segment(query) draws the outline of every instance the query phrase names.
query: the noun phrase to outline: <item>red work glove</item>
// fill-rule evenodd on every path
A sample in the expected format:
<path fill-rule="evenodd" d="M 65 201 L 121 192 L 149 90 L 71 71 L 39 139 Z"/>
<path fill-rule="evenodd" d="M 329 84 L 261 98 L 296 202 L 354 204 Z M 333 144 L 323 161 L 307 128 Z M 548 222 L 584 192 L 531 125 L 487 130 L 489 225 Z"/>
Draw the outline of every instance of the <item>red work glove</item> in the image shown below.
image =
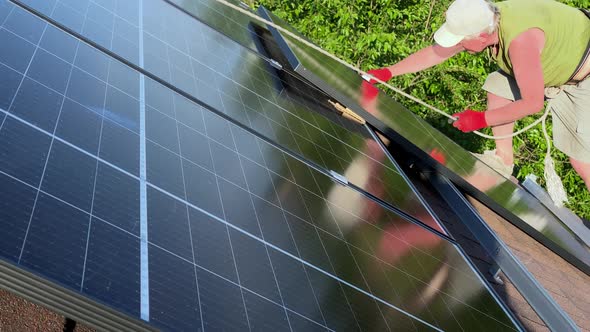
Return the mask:
<path fill-rule="evenodd" d="M 433 159 L 437 160 L 440 164 L 445 165 L 446 163 L 446 158 L 444 154 L 437 148 L 434 148 L 429 154 Z"/>
<path fill-rule="evenodd" d="M 362 86 L 362 93 L 363 101 L 370 101 L 377 97 L 379 90 L 367 81 L 363 81 Z"/>
<path fill-rule="evenodd" d="M 457 119 L 453 124 L 454 127 L 460 130 L 465 133 L 481 129 L 488 126 L 485 117 L 485 112 L 481 112 L 468 109 L 460 113 L 453 114 L 453 117 L 456 117 Z"/>
<path fill-rule="evenodd" d="M 384 82 L 390 80 L 393 76 L 391 72 L 388 68 L 379 68 L 381 69 L 377 69 L 369 70 L 367 73 L 376 78 Z M 371 78 L 369 82 L 370 84 L 374 84 L 378 82 L 375 79 Z"/>
<path fill-rule="evenodd" d="M 364 100 L 367 101 L 371 100 L 377 97 L 379 90 L 372 85 L 378 82 L 373 78 L 371 78 L 370 81 L 363 81 L 362 86 L 362 95 Z M 386 68 L 370 70 L 367 73 L 378 79 L 385 82 L 392 78 L 392 73 Z"/>

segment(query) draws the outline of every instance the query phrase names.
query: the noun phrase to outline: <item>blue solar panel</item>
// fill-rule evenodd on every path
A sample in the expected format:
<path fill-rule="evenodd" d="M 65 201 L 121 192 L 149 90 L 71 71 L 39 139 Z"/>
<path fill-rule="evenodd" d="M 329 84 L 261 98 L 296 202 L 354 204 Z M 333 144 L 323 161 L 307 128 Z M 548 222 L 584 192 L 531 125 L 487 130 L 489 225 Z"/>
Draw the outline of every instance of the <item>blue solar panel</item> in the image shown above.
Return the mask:
<path fill-rule="evenodd" d="M 291 100 L 284 101 L 270 83 L 274 74 L 251 51 L 234 57 L 250 68 L 235 67 L 231 73 L 220 73 L 202 64 L 211 74 L 206 82 L 188 74 L 195 98 L 212 85 L 220 110 L 207 109 L 41 20 L 36 29 L 17 29 L 18 24 L 2 25 L 0 32 L 9 51 L 0 58 L 0 68 L 7 79 L 0 88 L 3 103 L 0 112 L 0 192 L 1 258 L 76 292 L 164 330 L 381 330 L 514 329 L 514 324 L 452 242 L 437 230 L 438 224 L 388 158 L 375 159 L 362 144 L 372 141 L 363 127 L 352 133 Z M 116 23 L 122 18 L 137 27 L 142 19 L 138 5 L 121 1 L 30 1 L 26 3 L 67 25 L 67 10 L 87 13 L 78 30 L 96 43 L 101 31 L 110 29 L 112 37 L 125 29 Z M 173 85 L 186 84 L 186 53 L 165 58 Z M 377 167 L 385 173 L 375 177 L 382 185 L 363 186 L 364 177 L 345 172 L 359 160 L 362 167 Z M 39 22 L 33 15 L 5 1 L 0 1 L 0 13 L 25 15 L 23 20 Z M 356 187 L 342 185 L 329 175 L 333 158 Z M 190 63 L 195 64 L 210 54 L 212 48 L 230 41 L 223 39 L 200 45 L 209 52 L 191 56 Z M 386 203 L 371 199 L 363 189 L 380 197 L 377 187 L 393 196 L 381 196 Z M 165 49 L 181 41 L 178 35 L 166 37 Z M 64 39 L 66 48 L 56 51 L 51 42 Z M 232 52 L 243 52 L 232 43 Z M 178 22 L 192 22 L 179 15 Z"/>

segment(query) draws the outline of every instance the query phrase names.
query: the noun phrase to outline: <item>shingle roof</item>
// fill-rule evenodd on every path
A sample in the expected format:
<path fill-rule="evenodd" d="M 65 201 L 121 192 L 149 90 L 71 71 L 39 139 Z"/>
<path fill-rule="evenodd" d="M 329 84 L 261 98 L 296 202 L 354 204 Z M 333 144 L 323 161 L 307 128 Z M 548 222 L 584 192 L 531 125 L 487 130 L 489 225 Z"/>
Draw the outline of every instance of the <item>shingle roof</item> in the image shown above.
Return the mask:
<path fill-rule="evenodd" d="M 510 223 L 497 215 L 480 203 L 472 199 L 472 203 L 480 213 L 483 218 L 489 225 L 511 249 L 518 258 L 563 309 L 575 322 L 582 331 L 590 331 L 590 277 L 574 267 L 563 259 L 539 243 Z M 514 296 L 512 291 L 507 291 L 506 296 L 511 301 L 515 301 L 515 305 L 521 307 L 521 301 Z M 531 319 L 525 315 L 526 319 Z"/>
<path fill-rule="evenodd" d="M 469 197 L 470 201 L 487 223 L 506 244 L 550 295 L 574 321 L 581 331 L 590 331 L 590 277 L 574 267 L 563 259 L 475 199 Z M 421 181 L 413 175 L 413 182 L 421 193 L 426 199 L 447 230 L 467 254 L 476 267 L 493 287 L 502 300 L 518 318 L 526 329 L 530 331 L 550 331 L 545 324 L 505 275 L 499 274 L 503 284 L 497 283 L 490 271 L 493 265 L 493 260 L 489 257 L 476 239 L 435 191 L 430 188 L 428 182 Z"/>
<path fill-rule="evenodd" d="M 65 317 L 33 303 L 4 290 L 0 289 L 0 332 L 30 332 L 34 331 L 53 332 L 59 332 L 64 331 Z M 95 331 L 78 323 L 72 331 L 79 332 L 91 332 Z"/>

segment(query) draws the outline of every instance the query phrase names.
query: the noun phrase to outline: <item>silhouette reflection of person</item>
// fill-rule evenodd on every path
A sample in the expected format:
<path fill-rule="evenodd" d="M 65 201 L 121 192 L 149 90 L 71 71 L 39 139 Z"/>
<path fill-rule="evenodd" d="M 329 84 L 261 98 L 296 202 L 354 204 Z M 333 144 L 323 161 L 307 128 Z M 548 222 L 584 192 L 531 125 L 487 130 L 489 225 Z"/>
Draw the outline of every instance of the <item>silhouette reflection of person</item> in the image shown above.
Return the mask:
<path fill-rule="evenodd" d="M 408 221 L 403 222 L 393 221 L 381 226 L 384 231 L 377 246 L 377 255 L 384 261 L 393 265 L 401 258 L 407 255 L 414 247 L 428 250 L 439 245 L 442 239 L 438 236 Z M 372 139 L 367 139 L 364 150 L 365 154 L 377 162 L 371 163 L 367 171 L 371 174 L 365 187 L 369 193 L 382 198 L 385 191 L 384 182 L 379 180 L 383 176 L 384 162 L 387 156 L 379 143 Z M 368 82 L 364 81 L 361 88 L 361 98 L 360 103 L 363 108 L 374 115 L 378 115 L 377 98 L 379 90 Z M 370 201 L 365 208 L 362 218 L 369 221 L 382 220 L 384 209 L 376 202 Z M 439 227 L 433 217 L 423 208 L 416 208 L 421 215 L 414 215 L 418 220 L 435 229 Z M 439 151 L 435 149 L 431 155 L 440 162 L 444 160 L 444 155 Z M 394 216 L 391 212 L 388 216 Z M 419 201 L 414 201 L 419 205 Z"/>

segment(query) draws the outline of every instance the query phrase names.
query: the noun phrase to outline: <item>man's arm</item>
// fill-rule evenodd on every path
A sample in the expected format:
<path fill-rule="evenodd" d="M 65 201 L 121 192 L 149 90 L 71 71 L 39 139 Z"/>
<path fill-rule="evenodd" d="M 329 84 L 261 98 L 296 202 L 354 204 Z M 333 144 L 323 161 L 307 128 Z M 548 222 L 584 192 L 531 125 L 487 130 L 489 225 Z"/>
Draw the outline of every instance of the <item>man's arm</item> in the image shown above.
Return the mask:
<path fill-rule="evenodd" d="M 531 29 L 520 34 L 517 38 L 513 40 L 509 48 L 509 55 L 513 66 L 513 70 L 522 98 L 503 107 L 486 111 L 485 116 L 486 121 L 489 126 L 494 126 L 509 123 L 542 110 L 544 103 L 544 83 L 541 60 L 541 53 L 543 49 L 545 41 L 544 32 L 539 29 Z"/>
<path fill-rule="evenodd" d="M 462 46 L 458 45 L 447 48 L 434 44 L 418 51 L 407 57 L 403 60 L 391 66 L 377 69 L 370 70 L 366 72 L 375 78 L 385 82 L 396 76 L 409 73 L 417 72 L 431 67 L 440 63 L 464 50 Z M 375 79 L 363 82 L 362 87 L 362 95 L 363 103 L 375 100 L 380 91 L 372 85 L 376 83 Z"/>
<path fill-rule="evenodd" d="M 391 66 L 387 67 L 393 76 L 403 75 L 404 74 L 418 72 L 439 64 L 450 58 L 464 50 L 462 46 L 458 45 L 447 48 L 434 44 L 418 51 L 407 57 L 403 60 Z"/>

